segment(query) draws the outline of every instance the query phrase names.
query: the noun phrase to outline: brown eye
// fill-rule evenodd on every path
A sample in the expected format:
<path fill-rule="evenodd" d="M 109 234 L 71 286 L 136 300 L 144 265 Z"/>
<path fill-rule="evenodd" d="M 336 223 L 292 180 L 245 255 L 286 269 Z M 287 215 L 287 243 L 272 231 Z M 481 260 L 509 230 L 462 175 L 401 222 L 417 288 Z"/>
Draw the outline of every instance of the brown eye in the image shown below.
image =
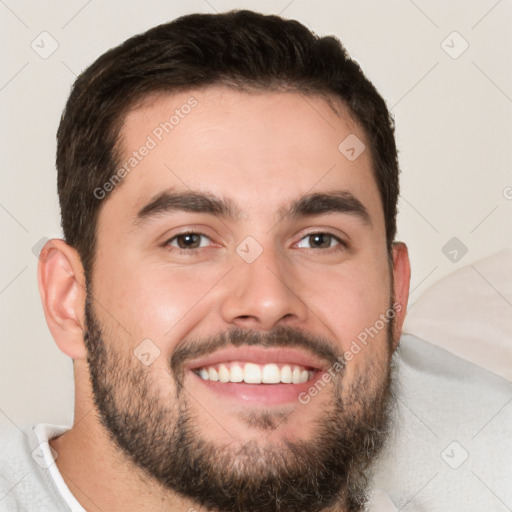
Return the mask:
<path fill-rule="evenodd" d="M 331 244 L 332 236 L 320 233 L 318 234 L 314 234 L 309 236 L 309 242 L 312 247 L 317 248 L 327 248 L 331 246 Z"/>
<path fill-rule="evenodd" d="M 198 233 L 194 233 L 184 233 L 176 236 L 170 239 L 166 244 L 180 249 L 195 249 L 199 248 L 204 247 L 208 244 L 209 238 L 205 235 Z M 208 242 L 204 243 L 204 238 Z"/>
<path fill-rule="evenodd" d="M 297 247 L 303 248 L 314 249 L 328 249 L 334 247 L 338 245 L 344 245 L 341 240 L 334 236 L 328 233 L 312 233 L 302 238 Z"/>

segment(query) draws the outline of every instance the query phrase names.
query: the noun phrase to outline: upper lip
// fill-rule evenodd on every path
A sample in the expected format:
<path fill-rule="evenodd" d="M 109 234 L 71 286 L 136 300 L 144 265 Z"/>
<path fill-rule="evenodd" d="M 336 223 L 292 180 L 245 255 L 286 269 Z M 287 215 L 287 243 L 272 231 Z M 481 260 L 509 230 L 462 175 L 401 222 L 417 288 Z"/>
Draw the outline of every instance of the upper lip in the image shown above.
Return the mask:
<path fill-rule="evenodd" d="M 238 361 L 243 363 L 248 362 L 263 365 L 271 363 L 286 364 L 294 364 L 300 366 L 309 367 L 318 370 L 326 368 L 326 361 L 323 359 L 303 349 L 280 347 L 265 348 L 258 346 L 244 346 L 240 347 L 230 347 L 218 350 L 206 356 L 199 357 L 192 360 L 186 367 L 190 370 L 196 370 L 208 366 L 229 362 Z"/>

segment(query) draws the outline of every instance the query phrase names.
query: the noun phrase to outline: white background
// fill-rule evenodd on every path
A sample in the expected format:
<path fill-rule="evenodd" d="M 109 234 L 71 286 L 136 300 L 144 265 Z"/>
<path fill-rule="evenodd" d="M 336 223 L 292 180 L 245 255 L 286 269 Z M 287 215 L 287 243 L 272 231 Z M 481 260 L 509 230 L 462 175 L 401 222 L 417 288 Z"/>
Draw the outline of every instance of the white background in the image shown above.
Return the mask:
<path fill-rule="evenodd" d="M 20 426 L 35 420 L 69 424 L 72 419 L 73 387 L 72 362 L 58 351 L 46 327 L 36 283 L 37 258 L 32 249 L 42 238 L 61 237 L 54 162 L 55 136 L 61 112 L 75 77 L 109 48 L 142 31 L 186 13 L 223 11 L 235 8 L 249 8 L 300 20 L 320 35 L 336 34 L 385 98 L 395 117 L 402 174 L 398 238 L 407 242 L 413 266 L 411 302 L 436 281 L 459 268 L 512 245 L 512 4 L 511 0 L 448 1 L 403 0 L 383 1 L 316 0 L 230 1 L 219 0 L 176 2 L 152 0 L 143 2 L 55 1 L 40 2 L 0 0 L 0 35 L 2 46 L 0 57 L 0 159 L 0 225 L 2 240 L 0 275 L 0 424 L 8 420 Z M 46 59 L 41 58 L 30 45 L 41 40 L 43 30 L 59 43 L 56 51 Z M 446 257 L 441 248 L 455 236 L 467 247 L 467 253 L 455 263 Z M 469 47 L 458 56 L 466 41 Z"/>

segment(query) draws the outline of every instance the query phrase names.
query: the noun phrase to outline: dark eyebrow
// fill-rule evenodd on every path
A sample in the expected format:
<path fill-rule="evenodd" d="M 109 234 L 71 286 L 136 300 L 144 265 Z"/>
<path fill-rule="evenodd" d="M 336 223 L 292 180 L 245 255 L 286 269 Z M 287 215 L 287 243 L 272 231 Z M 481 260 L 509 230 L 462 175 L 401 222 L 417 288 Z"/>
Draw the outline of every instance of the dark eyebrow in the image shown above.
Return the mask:
<path fill-rule="evenodd" d="M 365 224 L 372 225 L 371 219 L 367 209 L 353 194 L 347 191 L 335 191 L 331 192 L 310 194 L 302 197 L 292 203 L 290 207 L 280 209 L 281 218 L 305 217 L 333 213 L 345 213 L 359 217 Z"/>
<path fill-rule="evenodd" d="M 192 191 L 180 192 L 164 191 L 155 197 L 147 204 L 138 211 L 135 222 L 137 225 L 144 221 L 162 214 L 179 210 L 198 213 L 205 213 L 234 220 L 240 215 L 240 211 L 236 208 L 231 200 L 224 198 L 219 198 L 209 193 Z M 331 213 L 345 213 L 357 216 L 365 223 L 371 225 L 371 218 L 365 206 L 351 193 L 347 191 L 336 191 L 332 192 L 309 194 L 298 199 L 289 206 L 279 209 L 280 218 L 306 217 Z"/>
<path fill-rule="evenodd" d="M 200 213 L 206 213 L 221 217 L 234 219 L 239 215 L 238 211 L 228 199 L 221 199 L 207 193 L 190 191 L 180 192 L 164 191 L 152 199 L 151 201 L 138 211 L 135 222 L 137 225 L 143 221 L 161 214 L 179 210 L 184 211 Z"/>

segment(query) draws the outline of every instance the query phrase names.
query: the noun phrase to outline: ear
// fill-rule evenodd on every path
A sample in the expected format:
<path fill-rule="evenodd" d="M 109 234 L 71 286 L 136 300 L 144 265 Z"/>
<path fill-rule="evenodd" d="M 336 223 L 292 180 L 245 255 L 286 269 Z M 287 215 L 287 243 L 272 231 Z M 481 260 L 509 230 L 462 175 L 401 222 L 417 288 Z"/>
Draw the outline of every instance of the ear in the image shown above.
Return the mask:
<path fill-rule="evenodd" d="M 402 331 L 403 324 L 405 319 L 409 294 L 410 280 L 411 272 L 407 246 L 401 242 L 397 242 L 393 244 L 393 270 L 394 290 L 395 302 L 394 306 L 396 314 L 394 339 L 395 347 L 398 345 Z"/>
<path fill-rule="evenodd" d="M 52 336 L 60 350 L 73 359 L 86 359 L 86 350 L 83 338 L 84 323 L 85 289 L 85 278 L 80 258 L 77 251 L 59 239 L 52 239 L 45 244 L 40 254 L 38 268 L 38 281 L 45 317 Z"/>

